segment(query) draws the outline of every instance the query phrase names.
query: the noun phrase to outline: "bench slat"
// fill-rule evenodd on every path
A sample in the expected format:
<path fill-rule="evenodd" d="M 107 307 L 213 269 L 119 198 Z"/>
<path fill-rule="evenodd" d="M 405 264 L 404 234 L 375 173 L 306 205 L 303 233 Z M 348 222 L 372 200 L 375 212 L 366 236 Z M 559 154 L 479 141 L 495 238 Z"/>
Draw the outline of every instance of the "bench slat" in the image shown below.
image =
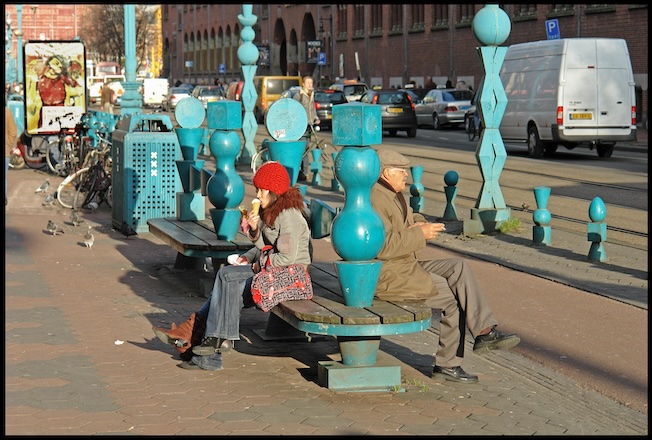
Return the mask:
<path fill-rule="evenodd" d="M 186 248 L 196 249 L 200 249 L 205 246 L 205 242 L 164 218 L 157 218 L 148 220 L 151 232 L 155 235 L 160 238 L 179 252 L 184 253 Z"/>
<path fill-rule="evenodd" d="M 280 317 L 285 319 L 284 316 L 293 316 L 303 321 L 316 322 L 328 324 L 341 324 L 341 318 L 316 302 L 309 300 L 296 300 L 294 301 L 288 301 L 281 303 L 272 309 L 271 311 Z"/>
<path fill-rule="evenodd" d="M 342 303 L 320 296 L 324 293 L 318 290 L 312 300 L 342 317 L 342 324 L 352 325 L 361 324 L 381 324 L 381 318 L 377 315 L 363 308 L 347 307 Z"/>

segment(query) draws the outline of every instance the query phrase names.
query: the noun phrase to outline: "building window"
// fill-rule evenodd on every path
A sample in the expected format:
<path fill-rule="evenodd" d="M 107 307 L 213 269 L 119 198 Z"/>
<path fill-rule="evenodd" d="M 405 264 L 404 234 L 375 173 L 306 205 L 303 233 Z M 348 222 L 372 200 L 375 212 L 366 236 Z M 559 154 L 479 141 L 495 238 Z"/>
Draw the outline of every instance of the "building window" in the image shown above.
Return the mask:
<path fill-rule="evenodd" d="M 337 39 L 347 39 L 347 29 L 348 25 L 347 16 L 347 4 L 340 4 L 336 6 L 338 7 L 337 16 Z"/>
<path fill-rule="evenodd" d="M 537 8 L 535 4 L 516 4 L 513 9 L 515 17 L 523 17 L 527 18 L 531 17 L 536 16 L 537 12 Z"/>
<path fill-rule="evenodd" d="M 456 4 L 457 10 L 457 20 L 456 25 L 471 25 L 472 21 L 475 14 L 475 4 Z"/>
<path fill-rule="evenodd" d="M 390 22 L 391 20 L 390 27 L 390 33 L 399 33 L 402 31 L 403 15 L 402 10 L 403 12 L 403 5 L 399 4 L 391 4 Z"/>
<path fill-rule="evenodd" d="M 410 28 L 413 30 L 422 30 L 425 28 L 424 9 L 424 4 L 414 4 L 410 5 L 411 9 L 411 24 Z"/>
<path fill-rule="evenodd" d="M 448 28 L 449 18 L 448 13 L 449 9 L 449 5 L 445 4 L 434 4 L 432 8 L 432 24 L 433 28 Z"/>
<path fill-rule="evenodd" d="M 382 35 L 383 29 L 383 23 L 382 4 L 372 4 L 371 7 L 371 26 L 370 33 L 376 35 Z"/>
<path fill-rule="evenodd" d="M 363 37 L 365 33 L 364 26 L 364 5 L 354 5 L 354 24 L 353 37 Z"/>

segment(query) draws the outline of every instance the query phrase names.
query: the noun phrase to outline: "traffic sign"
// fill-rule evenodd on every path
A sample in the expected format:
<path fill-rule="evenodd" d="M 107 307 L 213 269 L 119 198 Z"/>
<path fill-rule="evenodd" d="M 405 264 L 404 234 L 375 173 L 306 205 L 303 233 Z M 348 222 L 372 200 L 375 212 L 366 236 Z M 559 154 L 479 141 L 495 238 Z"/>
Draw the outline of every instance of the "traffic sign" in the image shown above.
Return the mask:
<path fill-rule="evenodd" d="M 226 65 L 224 63 L 220 63 L 219 66 L 218 72 L 221 74 L 227 73 L 226 72 Z"/>
<path fill-rule="evenodd" d="M 326 59 L 326 53 L 324 52 L 320 52 L 318 55 L 318 65 L 322 66 L 327 64 Z"/>
<path fill-rule="evenodd" d="M 559 39 L 561 38 L 560 34 L 560 30 L 559 26 L 558 19 L 553 19 L 549 20 L 546 20 L 545 23 L 547 35 L 547 39 L 550 40 Z"/>

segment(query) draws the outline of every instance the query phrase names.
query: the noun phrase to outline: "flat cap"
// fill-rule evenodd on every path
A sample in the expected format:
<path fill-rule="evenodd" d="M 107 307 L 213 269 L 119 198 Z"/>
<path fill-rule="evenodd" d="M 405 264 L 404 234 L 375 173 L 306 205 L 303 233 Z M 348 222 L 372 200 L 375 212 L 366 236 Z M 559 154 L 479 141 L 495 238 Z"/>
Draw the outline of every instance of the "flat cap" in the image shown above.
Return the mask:
<path fill-rule="evenodd" d="M 378 150 L 377 153 L 381 164 L 381 168 L 404 167 L 409 166 L 410 162 L 406 157 L 399 153 L 391 150 Z"/>

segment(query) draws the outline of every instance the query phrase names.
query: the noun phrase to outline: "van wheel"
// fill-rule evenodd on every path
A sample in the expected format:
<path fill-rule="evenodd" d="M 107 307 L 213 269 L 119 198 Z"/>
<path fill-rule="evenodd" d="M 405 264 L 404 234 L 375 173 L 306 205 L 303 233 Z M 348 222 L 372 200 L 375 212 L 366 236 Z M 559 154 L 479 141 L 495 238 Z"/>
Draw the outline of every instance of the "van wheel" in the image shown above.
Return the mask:
<path fill-rule="evenodd" d="M 543 154 L 544 148 L 543 144 L 539 137 L 536 127 L 533 125 L 528 128 L 528 152 L 530 157 L 537 159 L 541 158 Z"/>
<path fill-rule="evenodd" d="M 612 155 L 614 148 L 615 144 L 610 144 L 598 143 L 596 147 L 598 155 L 601 158 L 610 158 Z"/>
<path fill-rule="evenodd" d="M 394 129 L 390 129 L 389 131 L 388 129 L 390 137 L 395 137 L 397 135 L 397 131 L 399 130 Z"/>

